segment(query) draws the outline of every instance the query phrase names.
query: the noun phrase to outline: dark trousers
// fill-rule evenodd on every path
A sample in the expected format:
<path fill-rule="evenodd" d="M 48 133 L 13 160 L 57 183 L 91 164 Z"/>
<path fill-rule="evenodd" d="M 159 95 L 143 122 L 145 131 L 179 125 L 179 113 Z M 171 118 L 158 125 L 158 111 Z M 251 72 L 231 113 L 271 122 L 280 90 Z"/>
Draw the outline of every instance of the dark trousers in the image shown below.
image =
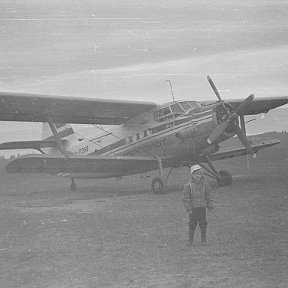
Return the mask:
<path fill-rule="evenodd" d="M 202 241 L 206 241 L 206 229 L 208 222 L 207 223 L 206 212 L 206 208 L 204 207 L 200 207 L 198 208 L 194 208 L 191 215 L 190 213 L 189 216 L 189 240 L 192 241 L 193 241 L 195 229 L 196 229 L 198 223 L 201 230 L 201 237 Z"/>

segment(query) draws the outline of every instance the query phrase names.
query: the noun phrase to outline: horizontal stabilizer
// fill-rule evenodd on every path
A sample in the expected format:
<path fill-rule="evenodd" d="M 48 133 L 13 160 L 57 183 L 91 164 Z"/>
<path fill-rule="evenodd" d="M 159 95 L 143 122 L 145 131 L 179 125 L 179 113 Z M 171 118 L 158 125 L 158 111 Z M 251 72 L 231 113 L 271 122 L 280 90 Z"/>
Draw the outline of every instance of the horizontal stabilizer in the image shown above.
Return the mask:
<path fill-rule="evenodd" d="M 35 141 L 18 141 L 1 143 L 0 146 L 0 150 L 22 149 L 32 149 L 39 150 L 43 148 L 57 147 L 57 142 L 54 140 L 37 140 Z M 67 140 L 62 140 L 60 141 L 64 143 Z"/>

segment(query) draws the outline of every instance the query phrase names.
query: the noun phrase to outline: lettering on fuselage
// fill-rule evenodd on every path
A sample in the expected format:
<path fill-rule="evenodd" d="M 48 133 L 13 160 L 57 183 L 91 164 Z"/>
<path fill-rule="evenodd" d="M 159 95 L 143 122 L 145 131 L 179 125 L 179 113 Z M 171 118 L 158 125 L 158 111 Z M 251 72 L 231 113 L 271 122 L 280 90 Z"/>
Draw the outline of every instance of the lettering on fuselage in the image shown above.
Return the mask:
<path fill-rule="evenodd" d="M 166 139 L 160 140 L 155 142 L 144 144 L 139 148 L 131 149 L 133 148 L 128 146 L 138 145 L 143 141 L 148 140 L 150 138 L 156 139 L 152 135 L 158 136 L 164 133 L 169 129 L 176 130 L 186 125 L 191 121 L 190 125 L 195 126 L 191 129 L 190 134 L 193 130 L 192 136 L 197 136 L 200 132 L 198 124 L 207 122 L 212 120 L 212 111 L 211 109 L 196 114 L 198 115 L 193 115 L 174 120 L 169 122 L 158 125 L 154 127 L 148 128 L 135 134 L 122 139 L 104 147 L 94 152 L 95 154 L 100 155 L 108 152 L 113 153 L 123 153 L 127 148 L 131 151 L 124 154 L 133 156 L 136 155 L 143 155 L 152 150 L 160 147 L 165 145 Z"/>
<path fill-rule="evenodd" d="M 139 148 L 136 149 L 132 151 L 127 153 L 126 155 L 131 156 L 139 156 L 145 154 L 146 154 L 152 150 L 154 150 L 159 148 L 165 146 L 166 142 L 166 138 L 165 138 L 158 141 L 152 143 L 148 143 Z"/>
<path fill-rule="evenodd" d="M 88 153 L 88 146 L 84 146 L 86 147 L 83 147 L 79 149 L 77 150 L 79 151 L 72 153 L 75 155 L 82 155 Z"/>
<path fill-rule="evenodd" d="M 136 141 L 140 140 L 152 134 L 151 129 L 152 128 L 149 128 L 145 130 L 137 133 L 135 135 L 127 137 L 126 139 L 126 143 L 132 143 Z"/>
<path fill-rule="evenodd" d="M 193 118 L 189 117 L 191 118 L 180 119 L 182 120 L 171 121 L 167 123 L 162 124 L 152 128 L 149 128 L 143 131 L 139 132 L 134 135 L 130 136 L 126 138 L 126 143 L 133 143 L 144 138 L 154 134 L 160 132 L 164 131 L 180 124 L 182 124 L 191 120 Z M 197 123 L 196 121 L 195 124 Z"/>

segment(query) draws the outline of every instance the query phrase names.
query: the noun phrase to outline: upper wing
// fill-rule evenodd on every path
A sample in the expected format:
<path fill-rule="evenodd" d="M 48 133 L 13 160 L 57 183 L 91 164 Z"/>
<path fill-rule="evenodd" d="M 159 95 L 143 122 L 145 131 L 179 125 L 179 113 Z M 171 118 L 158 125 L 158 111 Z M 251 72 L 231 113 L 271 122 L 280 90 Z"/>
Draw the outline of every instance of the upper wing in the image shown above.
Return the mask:
<path fill-rule="evenodd" d="M 283 96 L 281 97 L 263 97 L 255 98 L 250 105 L 245 114 L 246 115 L 254 115 L 262 113 L 266 113 L 270 110 L 284 105 L 288 103 L 288 96 Z M 223 102 L 228 103 L 235 109 L 237 109 L 240 104 L 243 103 L 244 99 L 233 99 L 229 100 L 226 100 Z M 202 101 L 199 103 L 206 105 L 211 104 L 216 102 L 214 101 Z"/>
<path fill-rule="evenodd" d="M 10 173 L 48 173 L 52 174 L 75 173 L 79 174 L 84 173 L 91 173 L 100 174 L 104 177 L 110 177 L 121 176 L 140 173 L 158 168 L 158 163 L 155 157 L 108 156 L 76 156 L 66 157 L 62 155 L 42 155 L 27 155 L 9 162 L 6 167 L 6 171 Z"/>
<path fill-rule="evenodd" d="M 36 122 L 47 122 L 47 116 L 51 117 L 55 123 L 93 124 L 116 125 L 124 123 L 129 119 L 134 117 L 151 109 L 157 104 L 149 102 L 131 101 L 109 100 L 79 97 L 50 96 L 44 95 L 28 94 L 5 92 L 0 92 L 0 121 L 13 121 Z"/>
<path fill-rule="evenodd" d="M 259 98 L 255 98 L 248 108 L 246 113 L 244 114 L 247 115 L 253 115 L 261 113 L 265 113 L 274 108 L 284 105 L 288 103 L 288 97 L 269 97 L 267 98 L 261 97 Z M 235 99 L 233 100 L 224 101 L 235 107 L 233 108 L 236 109 L 241 103 L 243 103 L 243 99 Z"/>
<path fill-rule="evenodd" d="M 246 147 L 242 146 L 237 146 L 239 147 L 233 147 L 225 148 L 209 156 L 209 157 L 212 161 L 225 159 L 237 157 L 249 154 L 249 153 Z M 257 144 L 251 144 L 251 146 L 255 153 L 256 153 L 260 150 L 265 148 L 279 144 L 281 142 L 278 140 L 267 140 Z M 205 161 L 203 158 L 203 162 Z"/>

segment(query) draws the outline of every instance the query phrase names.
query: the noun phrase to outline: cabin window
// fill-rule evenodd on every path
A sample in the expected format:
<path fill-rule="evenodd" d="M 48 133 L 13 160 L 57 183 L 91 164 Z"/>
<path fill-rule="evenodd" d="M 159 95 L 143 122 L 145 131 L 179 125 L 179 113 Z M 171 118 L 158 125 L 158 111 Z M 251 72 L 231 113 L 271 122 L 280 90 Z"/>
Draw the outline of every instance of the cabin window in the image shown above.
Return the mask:
<path fill-rule="evenodd" d="M 165 103 L 165 106 L 159 107 L 159 109 L 158 110 L 154 112 L 154 120 L 158 122 L 160 122 L 166 120 L 170 118 L 174 118 L 180 115 L 184 114 L 192 109 L 198 108 L 202 106 L 198 103 L 194 101 L 182 101 L 180 102 L 174 102 L 169 105 Z"/>
<path fill-rule="evenodd" d="M 186 112 L 190 110 L 191 110 L 191 106 L 189 105 L 188 101 L 183 101 L 185 102 L 180 102 L 181 107 L 182 107 L 185 111 Z"/>
<path fill-rule="evenodd" d="M 172 118 L 173 116 L 172 114 L 169 106 L 164 106 L 166 107 L 163 107 L 158 110 L 154 113 L 154 117 L 155 121 L 163 121 L 167 119 Z"/>
<path fill-rule="evenodd" d="M 177 115 L 181 115 L 185 113 L 185 112 L 182 108 L 179 103 L 174 103 L 176 104 L 173 104 L 170 106 L 173 114 L 175 118 Z"/>
<path fill-rule="evenodd" d="M 163 110 L 163 116 L 165 116 L 171 113 L 171 111 L 169 107 L 164 107 Z"/>
<path fill-rule="evenodd" d="M 192 109 L 199 108 L 201 107 L 201 104 L 195 101 L 188 101 L 188 102 Z"/>

